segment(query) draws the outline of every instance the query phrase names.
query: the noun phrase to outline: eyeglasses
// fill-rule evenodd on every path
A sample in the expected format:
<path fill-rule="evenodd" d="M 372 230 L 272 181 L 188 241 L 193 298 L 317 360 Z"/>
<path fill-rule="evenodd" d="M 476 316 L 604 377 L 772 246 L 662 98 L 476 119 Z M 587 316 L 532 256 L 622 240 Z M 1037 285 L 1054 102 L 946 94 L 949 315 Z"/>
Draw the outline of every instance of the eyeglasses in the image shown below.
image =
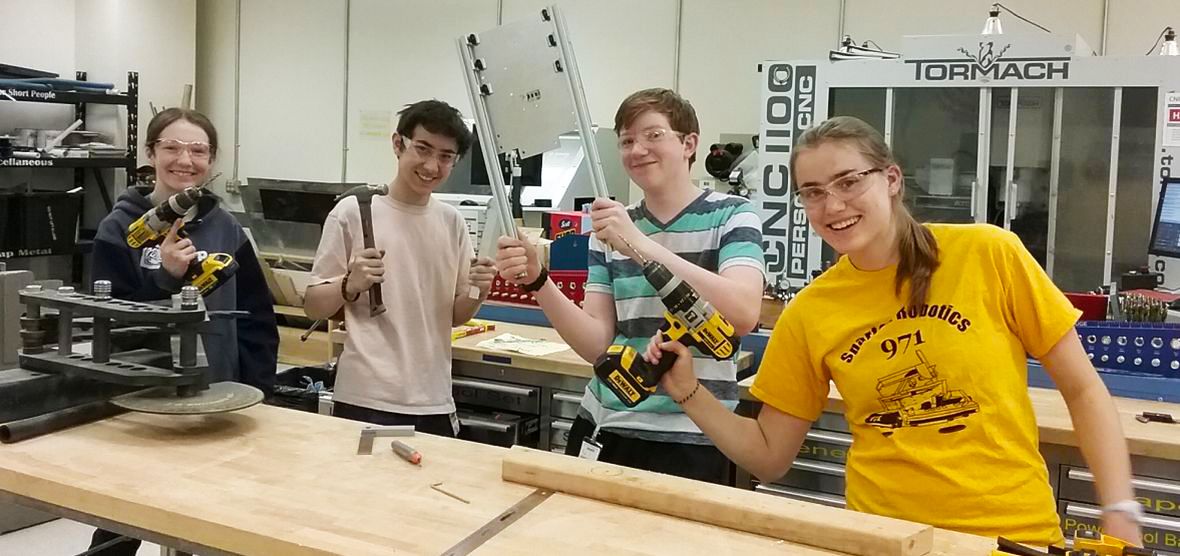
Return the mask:
<path fill-rule="evenodd" d="M 403 142 L 413 148 L 418 157 L 425 159 L 435 158 L 442 166 L 452 166 L 459 159 L 459 154 L 453 151 L 437 149 L 427 143 L 402 136 Z"/>
<path fill-rule="evenodd" d="M 870 184 L 865 178 L 874 173 L 882 171 L 884 168 L 877 167 L 843 176 L 824 186 L 809 186 L 801 188 L 795 191 L 795 197 L 804 207 L 813 208 L 825 203 L 829 194 L 844 202 L 851 201 L 864 193 Z"/>
<path fill-rule="evenodd" d="M 188 142 L 172 139 L 157 139 L 152 146 L 167 155 L 173 157 L 179 157 L 186 151 L 189 153 L 191 158 L 199 160 L 207 160 L 211 158 L 213 150 L 212 146 L 208 143 L 204 142 Z"/>
<path fill-rule="evenodd" d="M 631 150 L 637 143 L 642 144 L 645 148 L 649 148 L 671 136 L 683 137 L 683 133 L 678 132 L 664 128 L 650 128 L 639 133 L 638 136 L 632 135 L 619 136 L 618 147 L 620 151 L 625 153 Z"/>

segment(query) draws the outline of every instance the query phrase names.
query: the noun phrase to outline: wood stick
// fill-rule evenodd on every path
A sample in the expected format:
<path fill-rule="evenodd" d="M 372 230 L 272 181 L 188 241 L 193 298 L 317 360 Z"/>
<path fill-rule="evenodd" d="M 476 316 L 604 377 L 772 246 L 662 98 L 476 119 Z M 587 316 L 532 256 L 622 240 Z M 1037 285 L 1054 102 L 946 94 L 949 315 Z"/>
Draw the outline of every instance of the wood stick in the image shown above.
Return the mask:
<path fill-rule="evenodd" d="M 502 479 L 510 481 L 734 529 L 861 556 L 921 556 L 929 553 L 933 546 L 933 528 L 927 525 L 818 505 L 760 493 L 521 447 L 515 445 L 503 459 Z"/>

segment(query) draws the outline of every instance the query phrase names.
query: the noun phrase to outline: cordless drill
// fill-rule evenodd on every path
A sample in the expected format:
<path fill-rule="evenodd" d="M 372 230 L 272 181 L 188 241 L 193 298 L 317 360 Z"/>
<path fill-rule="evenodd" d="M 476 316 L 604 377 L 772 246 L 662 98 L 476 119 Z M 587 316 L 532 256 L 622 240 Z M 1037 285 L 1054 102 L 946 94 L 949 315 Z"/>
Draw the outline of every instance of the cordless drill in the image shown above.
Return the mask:
<path fill-rule="evenodd" d="M 1030 548 L 1001 537 L 997 538 L 998 548 L 992 552 L 993 556 L 1009 556 L 1013 555 L 1022 556 L 1154 556 L 1158 553 L 1151 549 L 1136 547 L 1121 539 L 1092 530 L 1076 529 L 1072 549 L 1061 549 L 1051 546 L 1047 552 Z"/>
<path fill-rule="evenodd" d="M 129 226 L 126 241 L 130 247 L 137 249 L 162 242 L 175 222 L 183 217 L 190 209 L 196 205 L 203 192 L 202 186 L 218 176 L 214 176 L 200 185 L 187 188 L 175 194 L 146 212 Z M 184 276 L 185 280 L 199 289 L 202 295 L 207 295 L 229 280 L 237 272 L 237 265 L 232 256 L 224 253 L 213 253 L 201 260 L 195 260 L 191 263 Z M 183 229 L 178 232 L 184 237 Z"/>
<path fill-rule="evenodd" d="M 657 292 L 666 308 L 665 321 L 659 330 L 669 340 L 679 341 L 687 346 L 693 346 L 719 360 L 730 358 L 737 350 L 738 340 L 734 327 L 686 282 L 676 277 L 663 265 L 655 261 L 649 261 L 639 255 L 645 277 Z M 676 355 L 665 351 L 656 365 L 649 364 L 634 348 L 621 344 L 613 344 L 594 363 L 595 375 L 628 407 L 634 407 L 655 392 L 661 376 L 676 362 Z"/>

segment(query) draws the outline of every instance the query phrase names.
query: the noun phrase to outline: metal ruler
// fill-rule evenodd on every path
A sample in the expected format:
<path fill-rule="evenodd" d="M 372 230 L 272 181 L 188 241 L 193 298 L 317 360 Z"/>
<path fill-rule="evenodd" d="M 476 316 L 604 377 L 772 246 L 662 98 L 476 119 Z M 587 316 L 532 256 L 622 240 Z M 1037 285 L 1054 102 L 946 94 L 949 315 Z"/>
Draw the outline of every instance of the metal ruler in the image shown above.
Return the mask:
<path fill-rule="evenodd" d="M 549 490 L 538 489 L 518 502 L 495 518 L 443 553 L 443 556 L 462 556 L 470 553 L 543 502 L 554 493 Z"/>

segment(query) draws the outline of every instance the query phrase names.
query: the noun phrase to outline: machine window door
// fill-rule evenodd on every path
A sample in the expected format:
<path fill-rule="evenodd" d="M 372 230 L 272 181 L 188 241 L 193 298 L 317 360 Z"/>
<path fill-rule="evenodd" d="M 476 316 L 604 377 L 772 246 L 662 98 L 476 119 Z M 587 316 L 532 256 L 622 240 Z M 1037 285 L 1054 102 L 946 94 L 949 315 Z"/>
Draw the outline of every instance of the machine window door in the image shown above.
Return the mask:
<path fill-rule="evenodd" d="M 976 198 L 980 138 L 980 90 L 975 88 L 896 88 L 894 92 L 894 108 L 892 122 L 892 147 L 905 174 L 907 202 L 916 218 L 923 222 L 948 222 L 967 223 L 977 221 Z"/>

